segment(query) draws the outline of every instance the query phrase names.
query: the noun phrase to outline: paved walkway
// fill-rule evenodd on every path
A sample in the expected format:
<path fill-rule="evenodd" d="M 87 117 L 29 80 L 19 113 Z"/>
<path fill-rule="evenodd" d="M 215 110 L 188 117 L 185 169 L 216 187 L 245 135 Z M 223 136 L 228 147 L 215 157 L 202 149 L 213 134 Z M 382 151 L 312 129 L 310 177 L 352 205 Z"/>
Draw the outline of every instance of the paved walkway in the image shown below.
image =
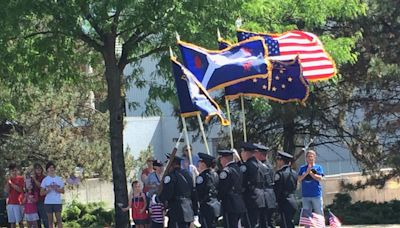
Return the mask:
<path fill-rule="evenodd" d="M 344 228 L 400 228 L 400 224 L 396 225 L 394 224 L 392 225 L 347 225 L 341 226 Z"/>

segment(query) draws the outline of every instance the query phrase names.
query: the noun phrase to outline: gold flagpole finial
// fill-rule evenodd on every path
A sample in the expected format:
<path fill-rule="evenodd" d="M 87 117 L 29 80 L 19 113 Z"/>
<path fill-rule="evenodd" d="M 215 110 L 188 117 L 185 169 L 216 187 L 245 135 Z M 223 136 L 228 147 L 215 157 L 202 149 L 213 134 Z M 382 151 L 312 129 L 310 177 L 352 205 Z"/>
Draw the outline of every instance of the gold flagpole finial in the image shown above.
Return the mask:
<path fill-rule="evenodd" d="M 169 50 L 170 58 L 174 58 L 174 54 L 172 49 L 171 46 L 169 46 Z"/>
<path fill-rule="evenodd" d="M 223 39 L 221 37 L 219 28 L 217 28 L 217 34 L 218 40 L 219 40 Z"/>

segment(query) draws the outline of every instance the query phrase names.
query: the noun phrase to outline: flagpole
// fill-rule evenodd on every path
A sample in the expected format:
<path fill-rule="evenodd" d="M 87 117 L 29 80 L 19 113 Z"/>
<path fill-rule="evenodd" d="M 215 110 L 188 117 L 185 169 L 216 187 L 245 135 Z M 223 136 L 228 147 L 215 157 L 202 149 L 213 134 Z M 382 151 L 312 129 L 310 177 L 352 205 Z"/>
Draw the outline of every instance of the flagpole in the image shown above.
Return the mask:
<path fill-rule="evenodd" d="M 242 95 L 240 96 L 241 100 L 242 116 L 243 125 L 244 141 L 245 142 L 247 142 L 247 137 L 246 122 L 245 114 L 244 105 L 244 96 Z"/>
<path fill-rule="evenodd" d="M 230 133 L 230 139 L 231 149 L 235 148 L 234 147 L 233 135 L 232 124 L 230 113 L 230 107 L 228 99 L 225 98 L 225 100 L 227 112 L 228 119 L 230 123 L 229 127 Z"/>
<path fill-rule="evenodd" d="M 193 165 L 192 154 L 192 152 L 189 141 L 189 137 L 186 124 L 185 117 L 181 116 L 183 126 L 185 134 L 185 138 L 186 144 L 188 151 L 189 158 L 189 162 L 191 166 Z M 193 186 L 195 186 L 195 174 L 193 169 L 192 174 L 193 182 Z"/>
<path fill-rule="evenodd" d="M 204 128 L 202 120 L 200 116 L 200 113 L 197 113 L 197 117 L 201 132 L 202 132 L 202 135 L 203 139 L 207 154 L 210 155 L 211 155 L 210 152 L 208 145 L 207 139 L 206 137 Z"/>

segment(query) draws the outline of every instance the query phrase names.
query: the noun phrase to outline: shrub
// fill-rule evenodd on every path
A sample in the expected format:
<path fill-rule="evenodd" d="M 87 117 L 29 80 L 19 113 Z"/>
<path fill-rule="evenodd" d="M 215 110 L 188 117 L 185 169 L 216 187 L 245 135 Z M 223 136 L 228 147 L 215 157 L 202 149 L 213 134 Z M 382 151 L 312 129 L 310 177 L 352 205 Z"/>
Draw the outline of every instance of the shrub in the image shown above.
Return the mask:
<path fill-rule="evenodd" d="M 343 224 L 350 224 L 354 225 L 359 224 L 400 224 L 400 201 L 396 200 L 388 201 L 390 202 L 377 203 L 369 201 L 357 202 L 351 204 L 351 196 L 348 194 L 336 194 L 332 204 L 329 205 L 325 208 L 330 210 L 341 220 Z M 328 214 L 326 210 L 326 215 Z"/>
<path fill-rule="evenodd" d="M 65 208 L 62 213 L 62 217 L 66 227 L 76 228 L 80 227 L 95 228 L 101 227 L 110 226 L 114 224 L 114 210 L 107 210 L 104 208 L 105 204 L 103 202 L 99 203 L 93 203 L 85 204 L 75 201 L 70 202 L 72 203 L 67 204 Z"/>

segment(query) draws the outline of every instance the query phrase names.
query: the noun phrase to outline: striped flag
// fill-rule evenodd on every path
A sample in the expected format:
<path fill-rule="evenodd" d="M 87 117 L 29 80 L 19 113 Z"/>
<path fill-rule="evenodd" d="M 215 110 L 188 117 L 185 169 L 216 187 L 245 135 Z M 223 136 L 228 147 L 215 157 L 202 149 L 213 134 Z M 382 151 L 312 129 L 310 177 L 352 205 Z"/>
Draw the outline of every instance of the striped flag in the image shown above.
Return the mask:
<path fill-rule="evenodd" d="M 329 210 L 329 220 L 330 228 L 339 228 L 341 227 L 341 223 L 339 219 L 331 212 Z"/>
<path fill-rule="evenodd" d="M 304 77 L 310 81 L 314 81 L 325 80 L 333 77 L 336 73 L 335 63 L 328 53 L 324 50 L 323 45 L 319 38 L 314 34 L 307 32 L 295 30 L 280 34 L 267 34 L 250 32 L 238 29 L 237 34 L 238 42 L 256 36 L 260 36 L 264 38 L 268 47 L 269 57 L 272 60 L 293 60 L 298 54 L 301 62 Z"/>
<path fill-rule="evenodd" d="M 323 215 L 321 215 L 314 213 L 311 211 L 306 209 L 302 209 L 301 212 L 300 216 L 299 225 L 303 225 L 312 227 L 317 228 L 324 228 L 325 226 L 325 219 Z"/>

